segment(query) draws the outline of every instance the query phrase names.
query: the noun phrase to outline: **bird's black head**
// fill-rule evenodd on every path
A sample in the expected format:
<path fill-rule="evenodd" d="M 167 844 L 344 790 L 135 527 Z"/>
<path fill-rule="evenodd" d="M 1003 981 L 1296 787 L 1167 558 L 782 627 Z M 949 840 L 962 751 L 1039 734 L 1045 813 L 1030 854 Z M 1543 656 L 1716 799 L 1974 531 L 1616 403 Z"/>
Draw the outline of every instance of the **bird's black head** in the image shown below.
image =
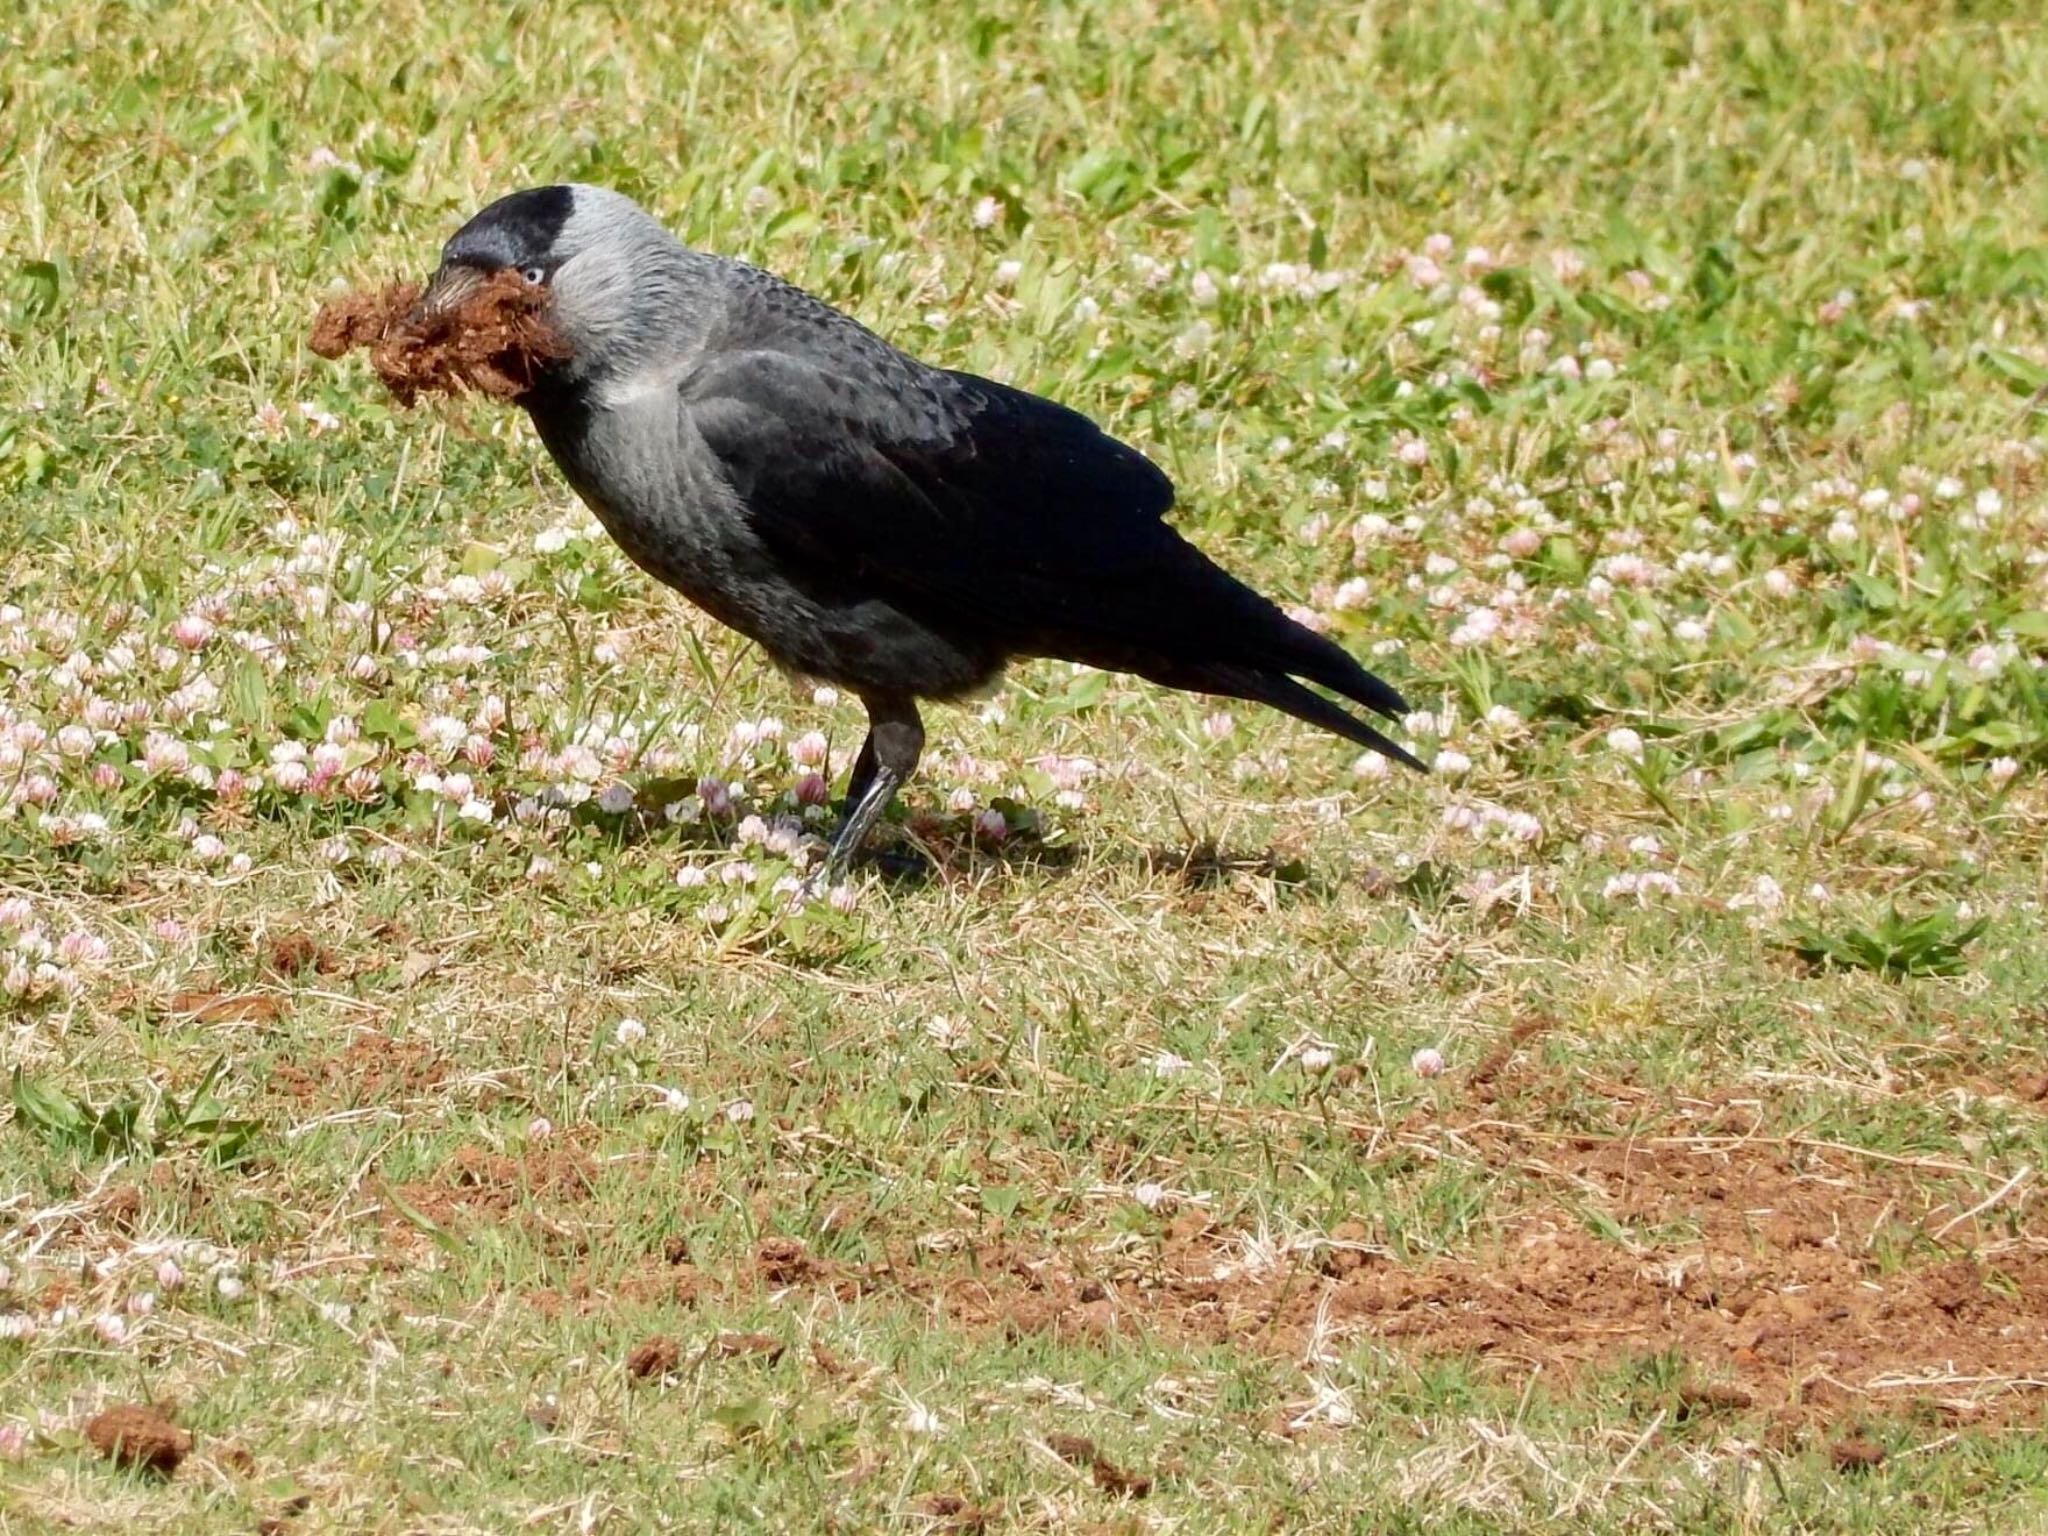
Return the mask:
<path fill-rule="evenodd" d="M 421 309 L 427 313 L 458 307 L 489 279 L 504 271 L 517 272 L 527 283 L 540 287 L 549 286 L 569 254 L 564 235 L 575 209 L 575 189 L 567 184 L 522 190 L 500 198 L 469 220 L 443 247 L 441 263 L 421 299 Z"/>
<path fill-rule="evenodd" d="M 622 194 L 594 186 L 571 184 L 526 189 L 499 198 L 469 220 L 443 247 L 441 264 L 420 303 L 426 313 L 456 308 L 492 278 L 507 271 L 546 291 L 543 318 L 567 351 L 549 370 L 554 385 L 640 375 L 688 349 L 677 338 L 678 328 L 691 324 L 692 309 L 679 292 L 680 272 L 689 255 L 653 218 Z"/>
<path fill-rule="evenodd" d="M 565 184 L 521 190 L 496 200 L 472 218 L 443 246 L 442 267 L 465 267 L 487 276 L 506 269 L 517 271 L 534 284 L 545 284 L 565 257 L 560 240 L 575 208 L 574 190 Z"/>

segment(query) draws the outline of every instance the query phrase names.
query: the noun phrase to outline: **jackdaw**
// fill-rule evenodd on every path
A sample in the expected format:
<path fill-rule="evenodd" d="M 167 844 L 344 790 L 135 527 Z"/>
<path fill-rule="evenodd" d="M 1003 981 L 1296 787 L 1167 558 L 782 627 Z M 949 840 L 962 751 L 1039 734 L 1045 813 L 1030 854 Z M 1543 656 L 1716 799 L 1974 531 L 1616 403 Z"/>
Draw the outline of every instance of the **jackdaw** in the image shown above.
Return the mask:
<path fill-rule="evenodd" d="M 1422 765 L 1382 733 L 1303 684 L 1303 678 L 1391 718 L 1407 709 L 1395 689 L 1220 568 L 1165 522 L 1175 491 L 1161 469 L 1072 410 L 1014 387 L 916 361 L 841 312 L 753 266 L 687 249 L 629 197 L 580 183 L 520 190 L 491 204 L 455 233 L 421 302 L 429 310 L 452 306 L 507 269 L 548 292 L 544 317 L 567 346 L 519 399 L 567 481 L 636 564 L 763 648 L 784 671 L 851 691 L 865 703 L 870 728 L 851 773 L 844 816 L 819 876 L 835 879 L 919 760 L 925 737 L 916 701 L 957 699 L 988 687 L 1012 657 L 1051 657 L 1137 675 L 1168 687 L 1268 704 L 1419 770 Z"/>

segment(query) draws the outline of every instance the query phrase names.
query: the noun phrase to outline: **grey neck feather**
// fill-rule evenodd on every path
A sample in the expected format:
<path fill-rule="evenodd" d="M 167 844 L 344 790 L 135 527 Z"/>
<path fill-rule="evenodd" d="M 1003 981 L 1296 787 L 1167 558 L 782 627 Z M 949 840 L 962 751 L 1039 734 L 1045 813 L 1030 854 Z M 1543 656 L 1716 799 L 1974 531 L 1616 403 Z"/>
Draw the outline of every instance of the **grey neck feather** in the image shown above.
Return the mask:
<path fill-rule="evenodd" d="M 567 375 L 604 399 L 626 397 L 671 383 L 688 371 L 724 318 L 730 290 L 717 259 L 685 248 L 633 201 L 605 189 L 577 186 L 574 211 L 556 244 L 566 257 L 556 272 L 551 317 L 574 351 Z"/>

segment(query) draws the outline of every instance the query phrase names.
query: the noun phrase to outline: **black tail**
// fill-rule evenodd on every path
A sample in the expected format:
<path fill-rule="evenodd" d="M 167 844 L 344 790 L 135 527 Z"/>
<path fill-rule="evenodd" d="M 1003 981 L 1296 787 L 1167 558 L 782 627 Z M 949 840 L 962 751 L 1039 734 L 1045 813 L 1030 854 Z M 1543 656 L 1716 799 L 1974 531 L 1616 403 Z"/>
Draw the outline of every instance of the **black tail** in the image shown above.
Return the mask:
<path fill-rule="evenodd" d="M 1230 628 L 1236 654 L 1226 664 L 1201 667 L 1215 680 L 1196 687 L 1269 705 L 1374 750 L 1419 772 L 1428 772 L 1422 763 L 1379 731 L 1294 680 L 1302 677 L 1393 720 L 1405 715 L 1409 707 L 1397 689 L 1367 670 L 1338 644 L 1291 619 L 1273 603 L 1219 570 L 1233 588 L 1241 616 Z"/>
<path fill-rule="evenodd" d="M 1172 668 L 1170 675 L 1154 675 L 1154 679 L 1173 687 L 1266 704 L 1379 753 L 1416 771 L 1427 772 L 1425 765 L 1379 731 L 1286 674 L 1238 664 L 1210 663 Z M 1391 716 L 1406 709 L 1402 699 L 1390 686 L 1350 662 L 1359 682 L 1341 689 L 1344 694 Z"/>
<path fill-rule="evenodd" d="M 1378 730 L 1296 680 L 1305 679 L 1393 720 L 1405 715 L 1409 707 L 1396 689 L 1370 672 L 1336 643 L 1289 618 L 1277 605 L 1242 583 L 1162 524 L 1157 558 L 1144 587 L 1087 605 L 1087 612 L 1115 616 L 1112 630 L 1040 636 L 1020 651 L 1063 656 L 1113 670 L 1133 672 L 1166 686 L 1266 704 L 1379 753 L 1416 771 L 1428 772 L 1421 762 Z"/>

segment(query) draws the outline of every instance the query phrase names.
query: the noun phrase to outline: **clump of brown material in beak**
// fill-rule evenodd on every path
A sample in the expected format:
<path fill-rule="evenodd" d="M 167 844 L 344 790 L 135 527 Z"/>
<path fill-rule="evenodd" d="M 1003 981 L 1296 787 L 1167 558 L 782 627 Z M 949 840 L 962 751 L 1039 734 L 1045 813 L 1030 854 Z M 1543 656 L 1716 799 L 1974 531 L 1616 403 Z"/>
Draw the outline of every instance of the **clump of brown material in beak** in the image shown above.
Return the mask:
<path fill-rule="evenodd" d="M 494 399 L 513 400 L 531 390 L 549 364 L 566 359 L 570 348 L 545 320 L 548 292 L 508 270 L 462 283 L 442 299 L 431 289 L 424 303 L 415 284 L 395 284 L 375 292 L 349 292 L 322 307 L 308 340 L 313 352 L 333 360 L 358 347 L 369 350 L 371 366 L 401 406 L 410 407 L 423 395 L 477 392 Z"/>

